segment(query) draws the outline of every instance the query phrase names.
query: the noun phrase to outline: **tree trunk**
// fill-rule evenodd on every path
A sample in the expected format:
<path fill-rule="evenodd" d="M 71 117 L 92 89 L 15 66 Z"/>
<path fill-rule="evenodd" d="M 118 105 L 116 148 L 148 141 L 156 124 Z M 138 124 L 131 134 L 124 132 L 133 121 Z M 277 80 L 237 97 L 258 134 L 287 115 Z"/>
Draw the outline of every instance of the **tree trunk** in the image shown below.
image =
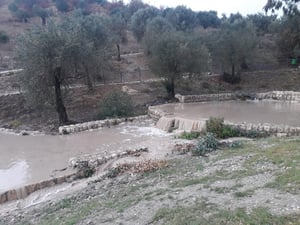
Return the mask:
<path fill-rule="evenodd" d="M 85 65 L 84 64 L 84 68 L 86 73 L 86 80 L 88 88 L 89 91 L 93 91 L 93 83 L 91 78 L 90 75 L 88 67 Z"/>
<path fill-rule="evenodd" d="M 174 98 L 175 94 L 175 81 L 174 77 L 170 77 L 172 78 L 168 78 L 165 84 L 166 89 L 169 97 L 170 99 Z"/>
<path fill-rule="evenodd" d="M 42 21 L 42 25 L 45 26 L 46 24 L 46 17 L 41 17 Z"/>
<path fill-rule="evenodd" d="M 235 66 L 236 65 L 232 64 L 232 76 L 235 76 Z"/>
<path fill-rule="evenodd" d="M 120 50 L 120 46 L 121 45 L 117 44 L 117 61 L 121 61 L 121 55 Z"/>
<path fill-rule="evenodd" d="M 171 84 L 170 89 L 170 97 L 173 98 L 175 97 L 175 80 L 172 76 L 171 81 L 170 86 Z"/>
<path fill-rule="evenodd" d="M 66 124 L 69 122 L 65 106 L 64 105 L 61 90 L 61 84 L 60 80 L 61 76 L 61 68 L 59 67 L 57 67 L 54 72 L 54 79 L 56 103 L 56 110 L 58 114 L 59 118 L 59 124 L 62 125 Z"/>

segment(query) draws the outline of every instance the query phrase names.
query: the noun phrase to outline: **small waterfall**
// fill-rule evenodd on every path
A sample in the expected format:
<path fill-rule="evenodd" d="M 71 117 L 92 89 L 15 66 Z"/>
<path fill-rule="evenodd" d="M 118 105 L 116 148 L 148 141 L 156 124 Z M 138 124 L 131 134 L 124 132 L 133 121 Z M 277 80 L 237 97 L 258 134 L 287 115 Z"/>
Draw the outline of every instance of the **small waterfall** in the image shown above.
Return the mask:
<path fill-rule="evenodd" d="M 175 123 L 175 118 L 165 117 L 163 116 L 157 121 L 156 126 L 156 127 L 162 130 L 169 132 L 171 132 L 174 127 Z"/>
<path fill-rule="evenodd" d="M 180 129 L 178 130 L 189 131 L 200 131 L 204 129 L 206 125 L 205 120 L 194 120 L 182 118 L 176 118 L 175 121 L 175 128 Z"/>
<path fill-rule="evenodd" d="M 176 129 L 184 131 L 203 131 L 201 130 L 205 129 L 206 123 L 205 125 L 205 120 L 194 120 L 176 117 L 172 118 L 162 116 L 158 121 L 156 125 L 156 127 L 160 129 L 165 131 L 170 132 L 174 129 Z"/>

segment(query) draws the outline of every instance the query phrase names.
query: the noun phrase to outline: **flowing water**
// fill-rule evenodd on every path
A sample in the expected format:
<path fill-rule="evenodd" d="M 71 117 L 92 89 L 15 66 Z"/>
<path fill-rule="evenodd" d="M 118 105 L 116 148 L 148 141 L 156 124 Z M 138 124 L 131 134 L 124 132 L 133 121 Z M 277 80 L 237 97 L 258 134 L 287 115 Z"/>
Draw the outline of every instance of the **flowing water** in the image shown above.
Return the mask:
<path fill-rule="evenodd" d="M 0 133 L 0 192 L 51 178 L 53 176 L 60 176 L 74 172 L 67 168 L 70 158 L 88 154 L 96 154 L 109 153 L 145 147 L 149 148 L 149 157 L 156 158 L 162 157 L 168 152 L 168 148 L 172 135 L 165 132 L 154 127 L 151 120 L 142 122 L 125 123 L 118 126 L 63 136 L 40 135 L 34 136 L 20 136 L 12 134 Z M 166 116 L 161 118 L 157 125 L 167 131 L 172 126 L 183 130 L 187 130 L 193 128 L 198 129 L 205 125 L 205 119 L 212 117 L 222 117 L 228 121 L 239 123 L 243 122 L 281 124 L 293 126 L 300 126 L 300 103 L 265 101 L 227 101 L 225 102 L 189 103 L 172 104 L 156 106 L 155 109 L 163 112 Z"/>
<path fill-rule="evenodd" d="M 161 118 L 158 123 L 158 127 L 164 130 L 170 129 L 170 124 L 175 123 L 175 127 L 180 122 L 186 125 L 181 125 L 184 129 L 182 130 L 192 130 L 193 126 L 197 126 L 201 128 L 203 126 L 203 122 L 211 117 L 220 117 L 230 122 L 239 123 L 244 122 L 257 124 L 260 123 L 267 123 L 279 125 L 300 126 L 300 104 L 291 102 L 269 101 L 231 101 L 215 102 L 193 103 L 181 103 L 156 106 L 155 109 L 162 112 L 162 114 L 167 115 Z"/>
<path fill-rule="evenodd" d="M 0 133 L 0 153 L 1 157 L 0 164 L 0 192 L 48 179 L 52 176 L 64 175 L 73 172 L 69 169 L 65 170 L 64 168 L 68 167 L 68 163 L 70 158 L 86 154 L 100 154 L 106 152 L 121 151 L 145 147 L 153 148 L 150 154 L 158 155 L 163 154 L 165 140 L 169 139 L 170 135 L 154 127 L 150 120 L 143 122 L 125 123 L 118 126 L 93 131 L 89 131 L 70 135 L 62 136 L 41 135 L 37 136 L 22 136 L 11 134 Z"/>

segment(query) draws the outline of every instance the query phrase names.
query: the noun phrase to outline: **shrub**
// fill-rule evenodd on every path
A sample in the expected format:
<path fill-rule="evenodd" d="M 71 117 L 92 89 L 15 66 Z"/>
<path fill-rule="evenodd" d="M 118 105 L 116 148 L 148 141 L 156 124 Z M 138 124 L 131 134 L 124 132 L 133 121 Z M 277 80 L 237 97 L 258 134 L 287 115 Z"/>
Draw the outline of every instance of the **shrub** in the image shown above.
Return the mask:
<path fill-rule="evenodd" d="M 186 132 L 184 131 L 179 137 L 179 138 L 184 139 L 190 140 L 195 139 L 196 139 L 200 136 L 200 132 L 196 131 Z"/>
<path fill-rule="evenodd" d="M 241 128 L 235 128 L 228 125 L 224 124 L 224 119 L 222 118 L 211 118 L 207 121 L 206 122 L 206 131 L 212 133 L 216 135 L 216 137 L 224 139 L 232 137 L 241 137 L 256 138 L 265 137 L 269 136 L 269 134 L 265 132 L 262 132 L 250 130 L 250 131 L 239 129 Z"/>
<path fill-rule="evenodd" d="M 240 83 L 241 79 L 240 76 L 236 75 L 233 75 L 225 72 L 222 77 L 223 81 L 224 81 L 231 84 L 236 84 Z"/>
<path fill-rule="evenodd" d="M 207 132 L 215 134 L 217 137 L 221 138 L 223 135 L 222 136 L 224 124 L 224 119 L 222 118 L 212 118 L 212 117 L 207 121 L 206 122 L 206 130 Z"/>
<path fill-rule="evenodd" d="M 100 111 L 99 116 L 98 114 L 99 119 L 109 118 L 120 117 L 125 117 L 132 116 L 133 114 L 133 103 L 129 95 L 128 94 L 118 90 L 116 90 L 109 93 L 105 96 L 104 97 L 100 105 Z"/>
<path fill-rule="evenodd" d="M 0 29 L 0 43 L 7 43 L 9 41 L 9 37 L 6 33 L 5 31 L 1 31 Z"/>
<path fill-rule="evenodd" d="M 204 137 L 200 138 L 196 147 L 192 150 L 192 154 L 196 156 L 204 156 L 208 153 L 214 151 L 218 148 L 219 143 L 215 136 L 213 134 L 209 133 L 207 133 Z"/>
<path fill-rule="evenodd" d="M 223 125 L 223 128 L 220 138 L 223 138 L 236 137 L 240 136 L 240 132 L 236 129 L 231 127 L 232 126 L 227 125 Z"/>

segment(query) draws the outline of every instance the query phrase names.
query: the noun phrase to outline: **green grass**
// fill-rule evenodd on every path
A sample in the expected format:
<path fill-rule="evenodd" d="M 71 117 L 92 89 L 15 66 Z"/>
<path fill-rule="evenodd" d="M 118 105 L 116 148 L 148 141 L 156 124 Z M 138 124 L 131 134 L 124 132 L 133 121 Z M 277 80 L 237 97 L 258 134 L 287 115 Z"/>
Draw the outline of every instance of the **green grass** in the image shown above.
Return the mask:
<path fill-rule="evenodd" d="M 266 209 L 262 208 L 258 208 L 254 209 L 251 213 L 247 213 L 245 209 L 237 209 L 233 211 L 227 210 L 217 210 L 212 206 L 202 203 L 198 203 L 193 206 L 184 208 L 185 207 L 171 208 L 165 208 L 159 209 L 153 218 L 153 224 L 157 223 L 167 225 L 231 225 L 295 225 L 300 223 L 300 215 L 282 216 L 277 216 L 273 215 Z"/>
<path fill-rule="evenodd" d="M 300 169 L 299 165 L 300 159 L 300 138 L 292 139 L 287 138 L 285 139 L 269 139 L 269 143 L 274 145 L 264 150 L 257 153 L 257 155 L 247 162 L 255 164 L 260 161 L 263 162 L 267 162 L 272 164 L 278 167 L 281 171 L 277 173 L 277 176 L 274 182 L 267 184 L 266 187 L 272 188 L 276 188 L 280 190 L 286 191 L 293 194 L 300 194 Z"/>
<path fill-rule="evenodd" d="M 256 191 L 249 189 L 251 190 L 248 190 L 240 192 L 236 192 L 232 195 L 234 195 L 234 197 L 238 198 L 251 197 L 254 193 Z"/>
<path fill-rule="evenodd" d="M 98 205 L 96 201 L 91 201 L 87 202 L 84 204 L 81 203 L 80 205 L 75 204 L 69 205 L 69 201 L 67 200 L 62 200 L 59 204 L 58 202 L 59 207 L 63 207 L 61 208 L 55 208 L 57 207 L 53 208 L 57 210 L 64 208 L 67 208 L 66 212 L 62 215 L 58 217 L 55 212 L 54 210 L 51 214 L 45 213 L 45 217 L 44 215 L 39 222 L 39 224 L 44 225 L 58 225 L 56 224 L 65 225 L 72 225 L 76 224 L 86 218 L 97 206 Z"/>
<path fill-rule="evenodd" d="M 191 140 L 196 139 L 200 136 L 200 132 L 195 131 L 187 132 L 184 131 L 179 137 L 181 139 Z"/>

